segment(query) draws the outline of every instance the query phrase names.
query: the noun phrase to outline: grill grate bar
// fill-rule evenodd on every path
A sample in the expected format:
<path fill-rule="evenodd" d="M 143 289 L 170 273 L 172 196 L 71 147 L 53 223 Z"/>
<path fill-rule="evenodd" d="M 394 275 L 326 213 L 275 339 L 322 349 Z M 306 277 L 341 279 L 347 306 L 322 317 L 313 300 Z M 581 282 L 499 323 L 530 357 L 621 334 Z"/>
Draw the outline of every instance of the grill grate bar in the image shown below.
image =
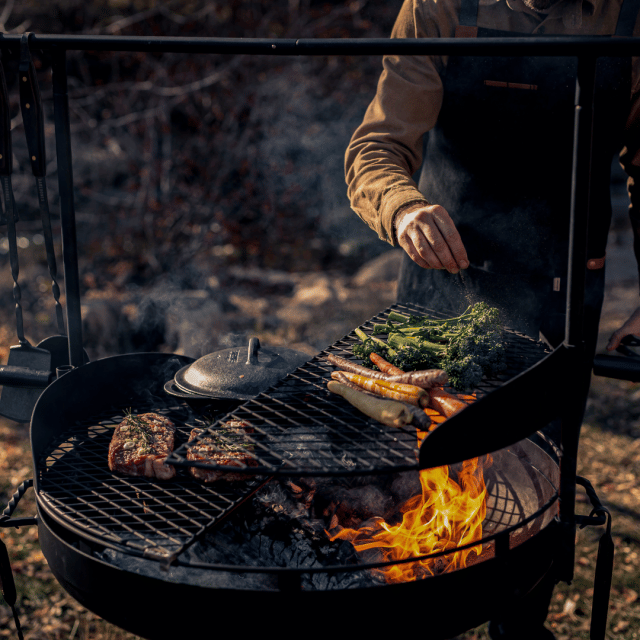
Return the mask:
<path fill-rule="evenodd" d="M 66 501 L 61 499 L 62 494 L 69 500 L 76 500 L 90 513 L 95 512 L 93 517 L 87 516 L 88 523 L 108 533 L 108 528 L 99 524 L 98 515 L 108 519 L 113 518 L 104 507 L 115 507 L 120 512 L 119 523 L 127 522 L 123 515 L 128 516 L 132 521 L 143 525 L 147 522 L 126 505 L 131 503 L 146 513 L 156 516 L 163 510 L 168 511 L 176 520 L 167 519 L 168 531 L 175 530 L 176 535 L 188 538 L 193 532 L 179 524 L 182 520 L 193 528 L 194 524 L 190 515 L 171 505 L 165 498 L 164 492 L 155 495 L 141 483 L 136 486 L 125 481 L 135 493 L 135 497 L 123 498 L 121 488 L 112 486 L 105 482 L 99 482 L 96 488 L 90 490 L 89 497 L 83 497 L 78 490 L 87 489 L 87 484 L 76 478 L 61 475 L 61 482 L 64 478 L 64 486 L 60 485 L 58 492 L 49 492 L 46 496 L 64 512 Z M 208 508 L 221 513 L 225 509 L 214 504 L 201 500 L 199 509 L 174 493 L 172 497 L 177 504 L 190 511 L 196 516 L 203 510 Z M 86 471 L 77 467 L 69 470 L 79 472 L 85 480 L 92 482 L 96 475 L 94 470 Z M 157 533 L 173 544 L 180 544 L 180 538 L 174 538 L 162 529 L 156 528 Z M 233 500 L 224 499 L 226 506 L 233 505 Z M 76 506 L 74 512 L 84 512 L 82 506 Z M 128 527 L 129 532 L 135 535 L 140 535 L 133 529 Z M 66 467 L 62 466 L 57 472 L 62 473 Z"/>

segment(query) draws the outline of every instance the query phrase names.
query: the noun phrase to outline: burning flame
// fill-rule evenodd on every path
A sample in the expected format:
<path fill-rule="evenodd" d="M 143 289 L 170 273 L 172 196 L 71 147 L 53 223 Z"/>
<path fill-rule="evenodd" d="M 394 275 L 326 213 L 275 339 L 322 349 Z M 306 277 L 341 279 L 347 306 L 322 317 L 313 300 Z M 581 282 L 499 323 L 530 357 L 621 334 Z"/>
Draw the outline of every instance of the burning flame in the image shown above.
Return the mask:
<path fill-rule="evenodd" d="M 420 471 L 421 493 L 405 501 L 400 508 L 402 522 L 392 526 L 379 516 L 370 520 L 358 529 L 344 528 L 330 535 L 331 540 L 340 539 L 351 541 L 358 552 L 377 548 L 385 561 L 398 561 L 451 549 L 451 553 L 434 558 L 389 565 L 377 570 L 387 582 L 405 582 L 462 568 L 481 554 L 482 544 L 458 551 L 459 546 L 479 541 L 482 537 L 482 525 L 486 512 L 487 491 L 484 479 L 484 471 L 492 462 L 491 455 L 465 461 L 457 474 L 457 481 L 452 476 L 451 469 L 447 466 Z"/>

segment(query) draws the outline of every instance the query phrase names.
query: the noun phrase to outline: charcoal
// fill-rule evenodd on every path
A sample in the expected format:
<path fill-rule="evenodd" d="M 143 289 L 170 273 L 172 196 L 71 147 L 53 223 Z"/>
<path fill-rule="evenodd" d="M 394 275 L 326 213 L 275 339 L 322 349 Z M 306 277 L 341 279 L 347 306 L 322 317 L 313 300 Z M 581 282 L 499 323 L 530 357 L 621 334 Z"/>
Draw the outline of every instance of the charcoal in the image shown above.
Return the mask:
<path fill-rule="evenodd" d="M 396 475 L 390 486 L 390 491 L 394 498 L 397 504 L 401 503 L 421 492 L 421 487 L 419 473 L 418 471 L 408 471 Z"/>

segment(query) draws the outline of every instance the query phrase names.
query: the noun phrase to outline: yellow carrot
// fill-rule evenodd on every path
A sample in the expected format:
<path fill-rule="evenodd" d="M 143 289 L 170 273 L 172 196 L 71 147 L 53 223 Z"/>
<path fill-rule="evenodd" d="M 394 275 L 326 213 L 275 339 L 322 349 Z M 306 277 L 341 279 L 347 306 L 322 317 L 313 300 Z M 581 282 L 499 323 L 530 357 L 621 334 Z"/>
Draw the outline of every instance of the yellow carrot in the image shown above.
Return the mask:
<path fill-rule="evenodd" d="M 429 401 L 429 395 L 424 389 L 411 385 L 390 382 L 383 380 L 372 379 L 361 375 L 343 371 L 339 372 L 351 382 L 366 390 L 377 394 L 381 396 L 412 404 L 421 407 L 426 407 Z"/>

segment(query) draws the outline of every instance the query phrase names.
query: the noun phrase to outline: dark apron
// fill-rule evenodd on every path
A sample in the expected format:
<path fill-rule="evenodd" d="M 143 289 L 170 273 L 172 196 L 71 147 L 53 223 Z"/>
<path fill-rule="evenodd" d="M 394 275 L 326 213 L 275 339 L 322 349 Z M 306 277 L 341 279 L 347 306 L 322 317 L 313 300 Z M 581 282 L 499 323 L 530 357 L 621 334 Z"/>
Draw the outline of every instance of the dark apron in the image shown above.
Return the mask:
<path fill-rule="evenodd" d="M 413 302 L 444 312 L 461 312 L 472 302 L 483 300 L 499 308 L 507 325 L 537 338 L 541 330 L 551 343 L 557 344 L 564 336 L 573 142 L 576 59 L 543 57 L 450 57 L 443 76 L 444 96 L 437 124 L 425 137 L 424 160 L 418 187 L 430 203 L 444 205 L 458 228 L 471 263 L 461 276 L 442 271 L 422 269 L 405 255 L 399 278 L 398 301 Z M 613 156 L 621 150 L 624 128 L 630 105 L 631 61 L 627 58 L 599 58 L 597 70 L 592 178 L 590 192 L 590 219 L 585 316 L 589 315 L 589 331 L 596 334 L 604 287 L 604 257 L 611 218 L 610 173 Z M 524 35 L 476 27 L 478 0 L 463 0 L 457 36 L 510 37 Z M 631 35 L 636 13 L 631 20 L 619 20 L 617 35 Z"/>

